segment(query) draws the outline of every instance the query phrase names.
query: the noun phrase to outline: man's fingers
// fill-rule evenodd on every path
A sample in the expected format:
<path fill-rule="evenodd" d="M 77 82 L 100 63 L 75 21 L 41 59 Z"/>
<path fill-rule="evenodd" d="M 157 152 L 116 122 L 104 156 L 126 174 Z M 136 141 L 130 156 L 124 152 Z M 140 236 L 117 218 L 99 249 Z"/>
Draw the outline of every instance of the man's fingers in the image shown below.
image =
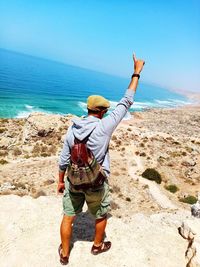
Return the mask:
<path fill-rule="evenodd" d="M 133 53 L 133 59 L 135 63 L 137 61 L 135 53 Z"/>

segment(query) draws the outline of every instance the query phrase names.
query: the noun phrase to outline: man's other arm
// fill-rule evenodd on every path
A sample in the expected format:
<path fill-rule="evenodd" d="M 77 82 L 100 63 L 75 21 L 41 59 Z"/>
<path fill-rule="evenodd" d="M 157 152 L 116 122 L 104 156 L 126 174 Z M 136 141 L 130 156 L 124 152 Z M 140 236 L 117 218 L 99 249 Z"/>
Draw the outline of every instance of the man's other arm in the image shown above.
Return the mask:
<path fill-rule="evenodd" d="M 70 148 L 67 139 L 68 132 L 65 137 L 63 148 L 60 155 L 59 166 L 59 174 L 57 190 L 58 193 L 63 193 L 64 189 L 65 189 L 64 178 L 67 167 L 70 161 Z"/>

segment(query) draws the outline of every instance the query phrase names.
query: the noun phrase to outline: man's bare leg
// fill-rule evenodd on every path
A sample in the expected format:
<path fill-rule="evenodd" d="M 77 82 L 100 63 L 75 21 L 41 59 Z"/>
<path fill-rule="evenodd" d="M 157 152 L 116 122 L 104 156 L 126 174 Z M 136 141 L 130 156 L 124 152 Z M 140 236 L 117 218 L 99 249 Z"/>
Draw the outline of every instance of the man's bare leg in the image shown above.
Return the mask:
<path fill-rule="evenodd" d="M 75 216 L 68 216 L 64 215 L 62 221 L 60 228 L 60 232 L 62 244 L 62 256 L 65 257 L 69 257 L 70 251 L 70 243 L 72 232 L 72 224 L 74 220 Z"/>
<path fill-rule="evenodd" d="M 107 217 L 104 217 L 104 218 L 96 220 L 95 231 L 95 236 L 94 243 L 91 249 L 91 253 L 94 255 L 96 255 L 100 253 L 108 251 L 111 247 L 111 242 L 109 241 L 104 242 L 104 238 L 105 230 L 107 222 Z"/>
<path fill-rule="evenodd" d="M 95 225 L 95 232 L 94 245 L 96 246 L 100 246 L 104 238 L 105 230 L 107 222 L 107 215 L 106 217 L 99 219 L 96 220 Z"/>

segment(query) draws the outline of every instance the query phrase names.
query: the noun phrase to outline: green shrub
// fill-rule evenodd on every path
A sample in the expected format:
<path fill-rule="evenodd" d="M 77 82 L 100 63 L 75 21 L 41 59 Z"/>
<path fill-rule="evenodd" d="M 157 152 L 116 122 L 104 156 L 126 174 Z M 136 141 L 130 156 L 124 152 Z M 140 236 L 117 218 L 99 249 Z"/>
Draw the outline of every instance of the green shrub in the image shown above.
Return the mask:
<path fill-rule="evenodd" d="M 15 186 L 15 189 L 21 189 L 25 190 L 26 189 L 26 185 L 24 183 L 20 182 L 15 183 L 14 181 L 13 185 Z"/>
<path fill-rule="evenodd" d="M 154 181 L 159 184 L 161 184 L 162 180 L 161 176 L 155 169 L 151 168 L 147 168 L 142 174 L 142 177 L 146 178 L 146 179 Z"/>
<path fill-rule="evenodd" d="M 33 148 L 32 151 L 32 153 L 36 155 L 37 153 L 38 157 L 41 151 L 41 145 L 38 143 L 36 143 Z"/>
<path fill-rule="evenodd" d="M 176 185 L 172 184 L 171 185 L 165 186 L 165 189 L 171 192 L 172 193 L 176 193 L 179 189 Z"/>
<path fill-rule="evenodd" d="M 3 159 L 1 159 L 0 161 L 0 165 L 1 163 L 3 165 L 8 163 L 9 162 Z"/>
<path fill-rule="evenodd" d="M 184 148 L 188 151 L 187 152 L 191 153 L 193 150 L 193 148 L 187 146 Z"/>
<path fill-rule="evenodd" d="M 41 147 L 41 152 L 47 152 L 47 146 L 42 144 Z"/>
<path fill-rule="evenodd" d="M 170 156 L 173 157 L 178 157 L 182 155 L 182 152 L 180 151 L 174 151 L 170 153 Z"/>
<path fill-rule="evenodd" d="M 52 155 L 46 152 L 42 152 L 41 155 L 43 157 L 47 157 Z"/>
<path fill-rule="evenodd" d="M 117 139 L 116 141 L 116 145 L 121 145 L 122 143 L 122 141 Z"/>
<path fill-rule="evenodd" d="M 22 152 L 17 146 L 15 149 L 14 147 L 13 154 L 15 156 L 17 156 L 22 154 Z"/>
<path fill-rule="evenodd" d="M 197 202 L 197 198 L 194 196 L 189 195 L 189 196 L 179 199 L 180 202 L 183 202 L 189 204 L 195 204 Z"/>
<path fill-rule="evenodd" d="M 8 155 L 8 154 L 7 150 L 0 150 L 0 157 L 2 157 Z"/>
<path fill-rule="evenodd" d="M 2 133 L 6 131 L 6 128 L 0 128 L 0 133 Z"/>
<path fill-rule="evenodd" d="M 114 134 L 111 139 L 114 141 L 118 139 L 117 138 Z"/>
<path fill-rule="evenodd" d="M 52 145 L 48 148 L 48 153 L 51 154 L 55 155 L 57 150 L 56 146 Z"/>
<path fill-rule="evenodd" d="M 0 122 L 4 123 L 8 123 L 9 121 L 9 119 L 2 118 L 1 117 Z"/>
<path fill-rule="evenodd" d="M 25 159 L 29 159 L 31 156 L 29 154 L 25 154 L 24 157 Z"/>
<path fill-rule="evenodd" d="M 25 122 L 26 121 L 19 119 L 21 120 L 16 121 L 17 124 L 21 126 L 24 126 Z"/>

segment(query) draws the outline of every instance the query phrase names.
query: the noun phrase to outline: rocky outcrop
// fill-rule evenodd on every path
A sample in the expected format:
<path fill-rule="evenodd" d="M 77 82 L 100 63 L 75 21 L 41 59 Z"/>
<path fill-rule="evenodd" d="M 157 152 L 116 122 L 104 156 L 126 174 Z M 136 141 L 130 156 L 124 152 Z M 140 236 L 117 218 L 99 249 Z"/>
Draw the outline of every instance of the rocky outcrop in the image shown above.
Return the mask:
<path fill-rule="evenodd" d="M 188 245 L 186 250 L 185 255 L 187 263 L 186 267 L 200 267 L 200 220 L 193 218 L 195 219 L 189 219 L 185 220 L 179 228 L 179 232 L 182 237 L 188 241 Z"/>
<path fill-rule="evenodd" d="M 81 261 L 81 267 L 93 267 L 91 266 L 104 267 L 120 266 L 127 267 L 182 267 L 187 266 L 187 261 L 184 254 L 187 249 L 187 242 L 178 234 L 177 227 L 189 214 L 183 211 L 179 211 L 173 214 L 166 212 L 155 214 L 148 216 L 141 213 L 133 214 L 129 211 L 130 216 L 122 220 L 110 215 L 106 231 L 107 239 L 112 240 L 112 247 L 110 251 L 97 257 L 92 256 L 90 251 L 94 234 L 94 221 L 86 211 L 86 207 L 84 207 L 84 212 L 77 217 L 73 227 L 73 236 L 72 240 L 73 246 L 70 257 L 70 266 L 75 267 L 79 266 Z M 60 266 L 57 250 L 60 243 L 59 228 L 60 222 L 62 218 L 62 199 L 59 197 L 39 197 L 37 200 L 27 196 L 21 197 L 11 195 L 9 196 L 0 196 L 0 203 L 1 208 L 0 219 L 0 261 L 2 266 L 17 267 L 15 266 L 25 267 L 46 266 L 51 267 Z"/>
<path fill-rule="evenodd" d="M 7 149 L 9 146 L 13 141 L 11 138 L 3 137 L 1 137 L 0 142 L 0 149 Z"/>
<path fill-rule="evenodd" d="M 200 218 L 200 192 L 198 195 L 198 199 L 196 203 L 193 205 L 192 204 L 191 211 L 192 215 L 195 217 Z"/>
<path fill-rule="evenodd" d="M 34 113 L 30 115 L 29 116 L 26 121 L 24 128 L 24 132 L 23 137 L 24 141 L 28 141 L 30 137 L 40 136 L 41 137 L 45 137 L 56 129 L 58 129 L 63 124 L 61 120 L 60 121 L 61 116 L 59 115 L 53 115 L 49 114 L 49 115 L 41 113 Z"/>

